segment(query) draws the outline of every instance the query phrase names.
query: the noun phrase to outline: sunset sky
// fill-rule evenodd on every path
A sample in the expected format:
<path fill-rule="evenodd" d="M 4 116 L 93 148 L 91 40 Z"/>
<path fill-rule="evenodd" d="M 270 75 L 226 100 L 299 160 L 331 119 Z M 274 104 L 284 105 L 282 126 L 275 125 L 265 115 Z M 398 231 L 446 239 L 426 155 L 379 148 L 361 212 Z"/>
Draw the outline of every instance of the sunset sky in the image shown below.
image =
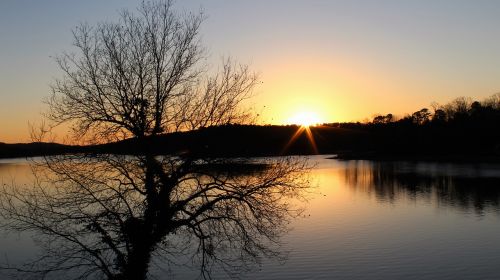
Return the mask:
<path fill-rule="evenodd" d="M 326 1 L 256 0 L 252 1 L 216 0 L 178 0 L 174 6 L 180 11 L 197 11 L 201 8 L 208 17 L 201 28 L 202 40 L 215 64 L 224 56 L 230 56 L 242 63 L 248 64 L 258 73 L 263 84 L 256 89 L 256 97 L 249 102 L 261 116 L 259 122 L 276 124 L 289 123 L 299 114 L 313 111 L 321 122 L 362 121 L 380 113 L 402 115 L 429 106 L 432 102 L 445 103 L 456 97 L 465 96 L 481 99 L 500 91 L 500 1 L 471 1 L 449 0 L 407 1 L 403 0 L 381 1 Z M 28 142 L 29 138 L 28 122 L 39 122 L 40 114 L 44 109 L 42 101 L 50 92 L 49 84 L 63 75 L 52 58 L 71 47 L 72 40 L 71 29 L 81 22 L 95 23 L 104 20 L 114 20 L 120 8 L 134 9 L 140 1 L 124 0 L 43 0 L 1 0 L 0 6 L 0 142 Z"/>

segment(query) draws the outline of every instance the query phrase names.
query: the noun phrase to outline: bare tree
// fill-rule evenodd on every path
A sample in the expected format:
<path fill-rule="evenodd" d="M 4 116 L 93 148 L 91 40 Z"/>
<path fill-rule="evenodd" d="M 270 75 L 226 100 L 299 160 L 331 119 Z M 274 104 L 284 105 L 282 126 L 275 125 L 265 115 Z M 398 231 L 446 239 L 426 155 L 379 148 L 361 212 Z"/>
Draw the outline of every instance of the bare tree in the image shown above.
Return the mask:
<path fill-rule="evenodd" d="M 41 257 L 24 266 L 11 268 L 16 272 L 24 272 L 37 278 L 54 277 L 62 270 L 64 279 L 146 279 L 153 260 L 160 257 L 167 261 L 176 253 L 186 256 L 201 268 L 202 276 L 209 277 L 212 265 L 219 265 L 229 272 L 240 272 L 263 257 L 279 255 L 279 238 L 287 229 L 287 222 L 301 212 L 289 200 L 300 198 L 308 184 L 304 173 L 308 167 L 306 161 L 295 158 L 277 158 L 260 161 L 213 159 L 186 153 L 159 157 L 152 154 L 133 156 L 103 155 L 67 155 L 47 158 L 33 164 L 38 180 L 32 187 L 3 186 L 0 198 L 0 211 L 5 229 L 34 232 L 45 249 Z M 207 77 L 207 68 L 199 63 L 204 53 L 197 36 L 203 15 L 180 15 L 172 11 L 172 1 L 143 2 L 136 13 L 123 11 L 119 23 L 105 23 L 94 26 L 83 25 L 73 30 L 77 54 L 65 54 L 57 60 L 65 75 L 54 84 L 48 117 L 55 124 L 69 122 L 76 136 L 91 142 L 102 142 L 130 137 L 141 139 L 168 132 L 196 129 L 207 126 L 241 122 L 249 119 L 249 111 L 241 109 L 242 101 L 250 96 L 258 78 L 249 69 L 226 60 L 218 73 Z"/>
<path fill-rule="evenodd" d="M 457 119 L 467 115 L 471 107 L 472 103 L 473 102 L 471 98 L 467 97 L 460 97 L 456 98 L 452 101 L 444 106 L 443 109 L 448 117 L 449 118 Z"/>
<path fill-rule="evenodd" d="M 199 62 L 204 56 L 204 50 L 200 44 L 198 37 L 199 27 L 203 20 L 203 15 L 178 15 L 172 9 L 172 1 L 164 2 L 143 2 L 136 13 L 122 11 L 119 23 L 103 23 L 96 26 L 81 25 L 73 31 L 74 45 L 78 53 L 64 54 L 56 59 L 65 74 L 64 78 L 56 81 L 53 87 L 53 93 L 48 102 L 51 109 L 48 116 L 54 123 L 71 122 L 78 138 L 89 133 L 93 141 L 98 135 L 108 140 L 118 137 L 140 137 L 162 133 L 241 121 L 248 118 L 247 112 L 238 110 L 241 101 L 251 96 L 252 90 L 258 81 L 256 75 L 250 72 L 247 66 L 234 64 L 229 59 L 225 60 L 220 70 L 211 76 L 204 75 L 210 72 Z"/>
<path fill-rule="evenodd" d="M 491 96 L 485 99 L 483 103 L 484 103 L 485 106 L 488 106 L 494 109 L 499 110 L 500 108 L 500 93 L 496 93 Z"/>

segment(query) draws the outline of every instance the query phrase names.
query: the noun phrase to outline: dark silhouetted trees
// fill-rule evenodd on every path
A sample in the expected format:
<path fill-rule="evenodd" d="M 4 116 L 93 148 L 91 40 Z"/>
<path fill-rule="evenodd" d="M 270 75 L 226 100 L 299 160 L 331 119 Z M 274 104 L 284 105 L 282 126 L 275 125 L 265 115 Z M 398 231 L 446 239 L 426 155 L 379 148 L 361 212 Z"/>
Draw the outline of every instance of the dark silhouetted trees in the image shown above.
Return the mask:
<path fill-rule="evenodd" d="M 203 55 L 198 36 L 202 15 L 180 15 L 172 11 L 172 1 L 142 2 L 136 14 L 124 10 L 118 23 L 104 23 L 93 26 L 82 25 L 73 31 L 77 53 L 64 55 L 57 60 L 65 75 L 53 85 L 53 94 L 48 102 L 50 106 L 49 118 L 53 125 L 69 123 L 76 139 L 85 138 L 86 143 L 100 143 L 130 138 L 135 141 L 129 156 L 105 153 L 52 156 L 32 163 L 38 179 L 32 186 L 2 186 L 0 196 L 0 212 L 3 230 L 30 232 L 36 236 L 43 249 L 41 257 L 23 266 L 9 267 L 18 278 L 109 279 L 149 279 L 152 264 L 159 263 L 163 270 L 175 260 L 183 259 L 197 268 L 203 277 L 209 277 L 214 265 L 230 273 L 241 273 L 265 257 L 280 257 L 279 238 L 287 229 L 287 221 L 301 213 L 288 200 L 302 198 L 302 192 L 308 185 L 305 174 L 308 168 L 306 161 L 298 158 L 278 158 L 259 161 L 211 158 L 194 146 L 159 157 L 148 141 L 165 132 L 189 131 L 200 128 L 248 121 L 251 116 L 242 106 L 242 101 L 250 95 L 258 79 L 247 68 L 225 60 L 219 72 L 209 72 L 200 62 Z M 43 132 L 37 140 L 43 140 Z"/>
<path fill-rule="evenodd" d="M 238 65 L 226 59 L 217 71 L 212 70 L 202 63 L 205 54 L 198 35 L 203 16 L 190 14 L 180 17 L 172 8 L 171 1 L 161 3 L 144 1 L 136 14 L 123 10 L 119 22 L 113 23 L 107 22 L 95 26 L 81 25 L 74 30 L 74 45 L 78 53 L 66 53 L 56 59 L 65 76 L 52 85 L 53 93 L 48 102 L 50 109 L 48 117 L 55 124 L 70 122 L 78 140 L 83 136 L 88 135 L 89 140 L 104 142 L 132 137 L 141 137 L 231 123 L 247 122 L 251 117 L 248 111 L 242 110 L 241 102 L 250 96 L 254 87 L 257 83 L 257 76 L 244 65 Z"/>
<path fill-rule="evenodd" d="M 351 146 L 352 151 L 371 151 L 371 155 L 379 157 L 424 157 L 430 159 L 434 158 L 438 159 L 442 156 L 446 158 L 467 160 L 468 159 L 497 157 L 500 153 L 500 108 L 499 104 L 500 94 L 496 94 L 481 102 L 465 97 L 459 97 L 444 105 L 433 104 L 434 112 L 426 108 L 419 110 L 396 121 L 388 122 L 384 116 L 377 116 L 372 123 L 365 124 L 357 127 L 357 129 L 366 132 L 365 140 Z M 339 127 L 347 127 L 347 124 L 340 124 Z"/>
<path fill-rule="evenodd" d="M 376 124 L 391 123 L 389 122 L 393 121 L 393 116 L 392 114 L 388 114 L 384 116 L 382 116 L 380 115 L 375 117 L 373 120 L 373 123 Z"/>
<path fill-rule="evenodd" d="M 427 108 L 423 108 L 423 109 L 413 113 L 411 117 L 413 121 L 414 122 L 419 125 L 420 125 L 424 124 L 430 120 L 431 114 Z"/>

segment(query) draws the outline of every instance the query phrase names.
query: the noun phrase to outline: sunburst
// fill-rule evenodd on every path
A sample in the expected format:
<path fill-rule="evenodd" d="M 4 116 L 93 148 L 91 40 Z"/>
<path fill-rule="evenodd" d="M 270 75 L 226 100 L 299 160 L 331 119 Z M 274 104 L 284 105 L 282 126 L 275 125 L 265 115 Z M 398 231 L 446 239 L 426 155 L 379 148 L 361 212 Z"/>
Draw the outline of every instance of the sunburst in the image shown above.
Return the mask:
<path fill-rule="evenodd" d="M 283 153 L 287 151 L 288 149 L 297 139 L 299 137 L 305 132 L 308 140 L 315 154 L 319 154 L 315 139 L 310 127 L 311 126 L 301 125 L 294 134 L 286 145 L 283 150 Z"/>

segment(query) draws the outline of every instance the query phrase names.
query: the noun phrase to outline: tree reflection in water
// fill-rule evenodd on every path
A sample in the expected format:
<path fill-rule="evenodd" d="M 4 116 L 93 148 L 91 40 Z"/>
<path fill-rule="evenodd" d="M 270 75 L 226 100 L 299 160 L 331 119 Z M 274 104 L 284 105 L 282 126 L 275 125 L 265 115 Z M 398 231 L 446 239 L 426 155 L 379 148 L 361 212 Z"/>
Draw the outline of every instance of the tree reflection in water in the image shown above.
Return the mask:
<path fill-rule="evenodd" d="M 82 156 L 61 156 L 47 159 L 34 165 L 38 181 L 34 188 L 4 187 L 1 202 L 1 213 L 8 222 L 5 226 L 8 230 L 33 232 L 44 250 L 39 259 L 16 269 L 17 276 L 53 277 L 63 270 L 65 279 L 72 274 L 74 278 L 147 279 L 151 258 L 161 258 L 165 263 L 185 258 L 201 269 L 202 276 L 209 277 L 214 266 L 219 266 L 231 273 L 237 273 L 250 268 L 263 257 L 280 257 L 279 238 L 286 231 L 289 220 L 301 212 L 293 207 L 289 199 L 300 197 L 307 184 L 304 174 L 307 164 L 304 160 L 296 158 L 281 158 L 257 162 L 183 158 L 146 156 L 138 157 L 112 156 L 86 157 Z"/>
<path fill-rule="evenodd" d="M 485 210 L 500 212 L 500 174 L 498 166 L 434 163 L 412 162 L 382 162 L 360 161 L 349 161 L 345 170 L 345 178 L 348 184 L 367 192 L 374 193 L 379 200 L 393 203 L 404 196 L 413 200 L 422 199 L 428 200 L 435 199 L 438 205 L 449 206 L 459 208 L 465 211 L 474 210 L 478 215 L 482 215 Z"/>
<path fill-rule="evenodd" d="M 220 265 L 229 272 L 240 272 L 264 256 L 278 256 L 279 235 L 285 232 L 288 220 L 298 214 L 288 199 L 300 196 L 307 183 L 303 175 L 308 166 L 303 160 L 295 158 L 268 160 L 265 165 L 249 165 L 245 160 L 238 163 L 203 158 L 205 143 L 198 141 L 177 156 L 157 158 L 146 140 L 168 133 L 197 130 L 205 127 L 252 122 L 256 115 L 243 102 L 252 96 L 254 87 L 259 84 L 258 76 L 246 66 L 225 58 L 219 68 L 206 66 L 207 57 L 199 37 L 204 14 L 176 13 L 170 0 L 142 1 L 136 11 L 122 11 L 115 22 L 104 22 L 93 26 L 82 24 L 73 30 L 75 52 L 62 53 L 56 60 L 64 75 L 52 85 L 52 94 L 48 99 L 48 126 L 53 127 L 64 123 L 70 127 L 72 139 L 81 144 L 109 143 L 133 138 L 138 144 L 135 151 L 124 151 L 138 156 L 63 156 L 48 158 L 34 165 L 39 181 L 31 188 L 4 186 L 0 199 L 0 212 L 5 222 L 4 228 L 16 231 L 31 231 L 37 236 L 46 253 L 30 264 L 16 269 L 20 272 L 33 273 L 34 278 L 53 277 L 60 271 L 63 279 L 74 278 L 146 279 L 152 258 L 165 257 L 167 261 L 178 257 L 176 253 L 188 256 L 200 267 L 203 276 L 209 277 L 213 265 Z M 41 142 L 46 131 L 42 126 L 40 134 L 34 133 L 33 142 Z"/>

